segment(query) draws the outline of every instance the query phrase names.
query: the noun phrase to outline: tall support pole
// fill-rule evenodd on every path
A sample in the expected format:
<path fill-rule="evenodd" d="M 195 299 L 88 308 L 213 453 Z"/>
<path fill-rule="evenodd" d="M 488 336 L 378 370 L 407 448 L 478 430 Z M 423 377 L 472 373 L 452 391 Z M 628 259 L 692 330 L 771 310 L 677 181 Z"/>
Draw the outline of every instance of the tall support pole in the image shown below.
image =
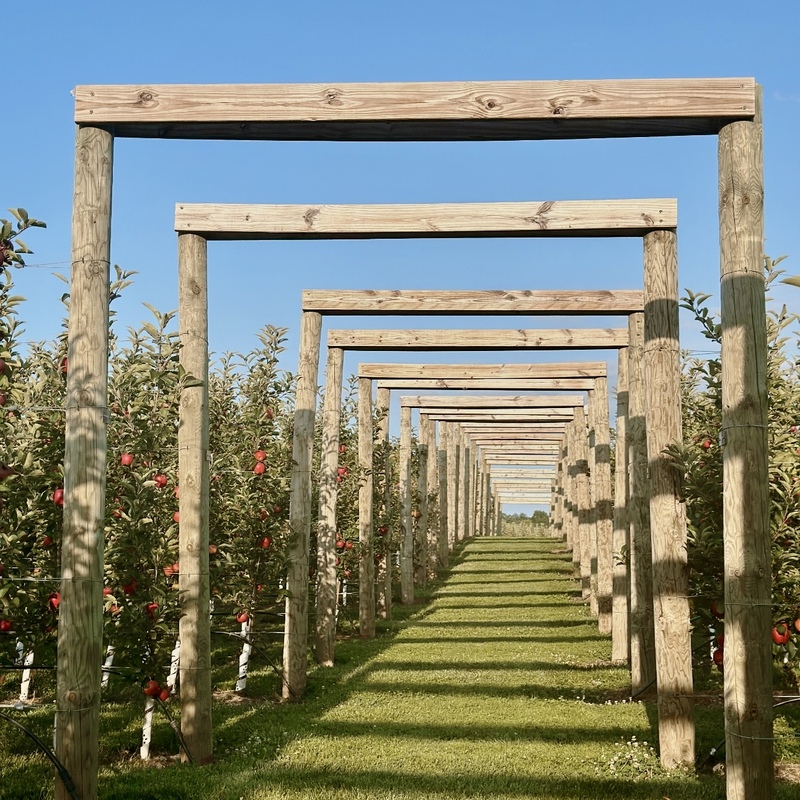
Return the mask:
<path fill-rule="evenodd" d="M 628 449 L 629 457 L 631 549 L 630 560 L 631 613 L 630 618 L 631 689 L 634 698 L 646 692 L 655 685 L 656 676 L 653 607 L 652 554 L 650 528 L 650 492 L 648 468 L 644 381 L 644 315 L 637 313 L 629 317 L 628 377 L 629 397 Z"/>
<path fill-rule="evenodd" d="M 178 437 L 178 468 L 181 490 L 179 500 L 179 559 L 181 570 L 181 615 L 179 623 L 180 661 L 181 732 L 191 755 L 198 763 L 208 763 L 212 757 L 212 704 L 209 553 L 209 486 L 208 463 L 209 432 L 207 243 L 204 237 L 183 233 L 178 236 L 179 322 L 181 348 L 179 365 L 196 380 L 181 389 Z"/>
<path fill-rule="evenodd" d="M 384 476 L 382 508 L 380 516 L 383 522 L 384 557 L 377 563 L 376 588 L 376 602 L 378 615 L 383 619 L 391 618 L 392 592 L 392 574 L 391 527 L 390 523 L 392 490 L 389 446 L 390 390 L 386 388 L 377 388 L 376 404 L 378 416 L 377 431 L 382 461 L 382 469 Z"/>
<path fill-rule="evenodd" d="M 410 604 L 414 602 L 413 564 L 414 546 L 411 510 L 411 407 L 401 407 L 401 420 L 399 458 L 400 479 L 399 484 L 399 497 L 401 505 L 401 515 L 402 533 L 400 553 L 401 585 L 401 596 L 403 604 Z"/>
<path fill-rule="evenodd" d="M 449 568 L 449 519 L 450 497 L 451 493 L 448 484 L 449 467 L 448 462 L 448 428 L 447 423 L 438 422 L 439 442 L 437 454 L 438 463 L 439 495 L 438 561 L 441 568 L 445 569 Z"/>
<path fill-rule="evenodd" d="M 419 514 L 416 534 L 417 538 L 417 545 L 416 549 L 419 555 L 418 561 L 415 565 L 415 583 L 420 586 L 425 586 L 427 582 L 428 548 L 428 495 L 427 491 L 428 481 L 428 430 L 423 430 L 425 415 L 420 415 L 420 429 L 417 448 L 418 469 L 417 494 L 419 501 Z"/>
<path fill-rule="evenodd" d="M 461 539 L 468 539 L 472 534 L 471 526 L 470 524 L 472 516 L 470 503 L 471 497 L 471 448 L 465 434 L 462 429 L 461 441 L 462 445 L 462 490 Z"/>
<path fill-rule="evenodd" d="M 448 496 L 448 548 L 452 553 L 457 541 L 458 509 L 458 452 L 456 440 L 457 434 L 456 423 L 445 423 L 447 430 L 446 444 L 447 448 L 447 474 Z"/>
<path fill-rule="evenodd" d="M 660 762 L 667 768 L 693 764 L 695 739 L 692 692 L 692 664 L 690 612 L 688 597 L 688 575 L 686 519 L 680 477 L 664 450 L 671 444 L 682 442 L 680 352 L 678 310 L 677 238 L 674 231 L 655 231 L 644 236 L 644 322 L 645 380 L 647 419 L 647 444 L 651 492 L 650 503 L 652 530 L 653 588 L 659 717 Z"/>
<path fill-rule="evenodd" d="M 456 542 L 460 542 L 464 540 L 465 534 L 465 514 L 464 499 L 466 494 L 465 479 L 465 438 L 462 426 L 458 423 L 454 423 L 455 440 L 454 444 L 455 448 L 455 454 L 457 467 L 455 475 L 456 489 Z"/>
<path fill-rule="evenodd" d="M 587 407 L 588 464 L 589 484 L 589 547 L 591 574 L 590 584 L 591 588 L 589 599 L 591 612 L 596 618 L 598 615 L 598 561 L 597 520 L 597 502 L 596 471 L 595 467 L 596 455 L 595 406 L 597 401 L 597 392 L 589 389 Z"/>
<path fill-rule="evenodd" d="M 288 553 L 287 592 L 285 607 L 285 627 L 283 661 L 283 699 L 301 699 L 305 691 L 308 660 L 308 557 L 311 521 L 311 507 L 312 497 L 311 474 L 321 331 L 321 315 L 316 312 L 302 312 L 300 326 L 300 342 L 295 400 L 295 411 L 291 481 L 290 514 L 291 542 Z"/>
<path fill-rule="evenodd" d="M 488 468 L 487 470 L 485 478 L 485 483 L 483 507 L 483 519 L 484 535 L 488 536 L 492 536 L 491 521 L 491 510 L 492 506 L 491 489 L 491 481 Z"/>
<path fill-rule="evenodd" d="M 592 522 L 589 480 L 589 452 L 584 407 L 575 408 L 574 447 L 574 470 L 576 494 L 575 498 L 578 522 L 578 537 L 580 556 L 580 568 L 582 593 L 583 599 L 589 599 L 591 595 L 591 550 L 590 541 Z"/>
<path fill-rule="evenodd" d="M 499 497 L 495 496 L 494 499 L 494 535 L 498 536 L 502 535 L 502 510 Z"/>
<path fill-rule="evenodd" d="M 373 443 L 372 380 L 368 378 L 358 378 L 358 449 L 360 473 L 359 480 L 359 631 L 362 638 L 373 638 L 375 634 L 375 588 L 373 534 Z"/>
<path fill-rule="evenodd" d="M 427 536 L 427 573 L 430 578 L 436 578 L 438 560 L 437 556 L 438 550 L 438 526 L 431 523 L 431 511 L 435 509 L 438 517 L 440 513 L 440 504 L 438 498 L 439 481 L 438 472 L 438 458 L 436 442 L 436 430 L 435 423 L 426 415 L 422 415 L 427 421 L 425 442 L 427 446 L 427 480 L 426 491 L 428 502 L 428 514 L 426 522 Z"/>
<path fill-rule="evenodd" d="M 628 357 L 627 348 L 620 348 L 618 356 L 618 377 L 616 397 L 617 402 L 616 409 L 615 483 L 614 502 L 613 537 L 612 547 L 614 555 L 613 576 L 612 633 L 612 660 L 619 663 L 626 663 L 629 658 L 629 584 L 628 564 L 630 553 L 630 532 L 628 520 L 628 504 L 629 500 L 627 428 L 628 406 Z"/>
<path fill-rule="evenodd" d="M 757 106 L 754 121 L 728 124 L 719 133 L 719 199 L 721 264 L 723 495 L 725 571 L 725 691 L 727 796 L 733 800 L 771 800 L 773 793 L 771 622 L 771 582 L 767 422 L 767 354 L 763 260 L 763 135 L 761 113 L 761 88 L 757 86 Z"/>
<path fill-rule="evenodd" d="M 573 567 L 580 575 L 581 561 L 580 519 L 578 497 L 578 463 L 576 439 L 578 424 L 578 420 L 574 419 L 567 427 L 568 447 L 568 474 L 567 478 L 569 493 L 569 522 L 571 530 L 572 552 L 572 559 Z"/>
<path fill-rule="evenodd" d="M 333 666 L 335 651 L 337 589 L 336 552 L 335 546 L 337 525 L 336 507 L 338 492 L 337 472 L 339 456 L 339 445 L 344 352 L 342 348 L 328 348 L 325 389 L 323 404 L 322 448 L 319 481 L 319 515 L 317 541 L 316 634 L 315 659 L 323 666 Z"/>
<path fill-rule="evenodd" d="M 77 128 L 72 230 L 72 262 L 66 412 L 66 436 L 64 466 L 65 499 L 61 553 L 60 618 L 58 637 L 56 755 L 72 777 L 81 800 L 93 800 L 97 795 L 98 747 L 102 645 L 102 597 L 107 435 L 106 426 L 109 315 L 108 311 L 113 135 L 92 127 Z M 69 796 L 60 781 L 56 781 L 56 798 L 66 800 Z"/>
<path fill-rule="evenodd" d="M 600 633 L 610 634 L 612 629 L 613 573 L 613 516 L 611 482 L 609 411 L 607 378 L 603 376 L 595 378 L 595 409 L 594 426 L 595 434 L 594 445 L 595 455 L 594 466 L 595 476 L 594 485 L 596 493 L 594 503 L 596 516 L 598 592 L 598 625 Z"/>

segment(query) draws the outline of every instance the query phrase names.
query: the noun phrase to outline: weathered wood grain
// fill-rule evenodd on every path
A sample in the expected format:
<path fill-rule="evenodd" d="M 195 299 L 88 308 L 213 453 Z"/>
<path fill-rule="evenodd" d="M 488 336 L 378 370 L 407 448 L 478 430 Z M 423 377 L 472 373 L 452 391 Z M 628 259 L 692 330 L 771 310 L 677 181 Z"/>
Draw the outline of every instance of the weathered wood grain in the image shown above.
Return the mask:
<path fill-rule="evenodd" d="M 447 440 L 449 431 L 447 423 L 437 423 L 438 433 L 437 467 L 439 482 L 438 508 L 439 512 L 438 552 L 438 561 L 442 569 L 447 569 L 449 565 L 449 514 L 450 500 L 448 454 L 448 445 Z"/>
<path fill-rule="evenodd" d="M 375 602 L 373 498 L 373 436 L 372 380 L 364 378 L 358 378 L 358 437 L 359 479 L 358 507 L 359 511 L 359 635 L 363 638 L 373 638 L 375 634 Z"/>
<path fill-rule="evenodd" d="M 321 315 L 314 312 L 303 312 L 300 323 L 300 337 L 295 404 L 289 520 L 292 537 L 288 552 L 287 589 L 283 662 L 283 696 L 285 700 L 301 699 L 305 691 L 308 661 L 308 560 L 311 519 L 312 490 L 311 475 L 321 331 Z"/>
<path fill-rule="evenodd" d="M 588 362 L 525 364 L 447 364 L 425 363 L 420 364 L 362 363 L 358 364 L 358 376 L 376 379 L 441 379 L 445 380 L 458 379 L 545 379 L 590 378 L 607 375 L 607 366 L 605 361 Z"/>
<path fill-rule="evenodd" d="M 509 408 L 544 408 L 548 409 L 565 408 L 572 408 L 583 405 L 583 397 L 576 395 L 564 396 L 560 395 L 544 396 L 521 395 L 511 396 L 488 396 L 468 395 L 462 396 L 432 395 L 411 396 L 407 395 L 400 398 L 400 407 L 420 408 L 424 409 L 433 408 L 455 408 L 482 409 Z"/>
<path fill-rule="evenodd" d="M 384 539 L 385 554 L 376 566 L 376 606 L 378 615 L 383 619 L 390 619 L 392 608 L 392 562 L 393 554 L 391 544 L 393 538 L 390 531 L 392 498 L 391 451 L 389 446 L 390 412 L 390 390 L 378 388 L 376 393 L 377 429 L 377 440 L 379 444 L 379 456 L 382 462 L 380 466 L 384 474 L 384 487 L 380 515 L 381 522 L 387 529 Z"/>
<path fill-rule="evenodd" d="M 754 84 L 753 78 L 673 79 L 570 81 L 501 81 L 381 83 L 80 85 L 75 88 L 75 122 L 112 128 L 116 136 L 171 138 L 378 141 L 406 141 L 509 140 L 715 134 L 726 122 L 754 118 Z"/>
<path fill-rule="evenodd" d="M 613 537 L 613 513 L 611 481 L 609 414 L 607 378 L 600 378 L 596 380 L 594 415 L 594 468 L 595 474 L 594 487 L 595 491 L 594 500 L 596 519 L 597 551 L 597 577 L 598 628 L 601 633 L 609 635 L 612 631 L 613 578 L 614 567 L 612 535 Z"/>
<path fill-rule="evenodd" d="M 400 477 L 399 484 L 399 498 L 401 506 L 401 535 L 400 558 L 401 586 L 401 597 L 403 605 L 414 603 L 413 558 L 414 542 L 413 538 L 412 501 L 412 476 L 411 461 L 412 455 L 411 448 L 412 444 L 411 429 L 411 408 L 401 408 L 400 429 L 400 438 L 398 460 Z"/>
<path fill-rule="evenodd" d="M 66 396 L 66 439 L 64 461 L 65 499 L 61 550 L 60 621 L 58 628 L 58 652 L 56 702 L 56 755 L 72 777 L 80 797 L 95 798 L 97 791 L 98 748 L 103 622 L 102 595 L 107 439 L 104 415 L 107 404 L 108 344 L 108 310 L 113 138 L 104 131 L 83 126 L 77 130 L 72 235 L 71 311 L 68 334 L 69 345 Z M 57 800 L 69 800 L 69 795 L 60 781 L 55 781 Z"/>
<path fill-rule="evenodd" d="M 180 478 L 179 513 L 180 615 L 179 626 L 180 652 L 179 670 L 181 710 L 180 721 L 182 735 L 193 758 L 200 763 L 208 763 L 213 757 L 212 728 L 212 703 L 209 550 L 209 478 L 208 471 L 209 435 L 207 242 L 201 237 L 181 234 L 178 239 L 180 367 L 196 380 L 181 388 L 180 395 L 178 439 L 178 471 Z"/>
<path fill-rule="evenodd" d="M 643 296 L 641 290 L 449 290 L 303 290 L 301 297 L 302 310 L 313 310 L 327 316 L 338 315 L 494 315 L 624 315 L 643 311 Z"/>
<path fill-rule="evenodd" d="M 565 390 L 569 391 L 586 390 L 594 388 L 594 378 L 536 379 L 489 379 L 473 378 L 471 379 L 384 379 L 376 381 L 376 387 L 394 390 L 409 389 L 455 389 L 519 391 L 552 390 Z"/>
<path fill-rule="evenodd" d="M 319 475 L 319 512 L 317 538 L 315 658 L 320 665 L 330 667 L 334 666 L 336 625 L 337 592 L 336 548 L 338 481 L 339 446 L 344 352 L 339 348 L 328 348 L 323 409 L 320 470 Z"/>
<path fill-rule="evenodd" d="M 678 299 L 677 239 L 673 231 L 651 233 L 644 239 L 644 287 L 646 303 L 644 318 L 645 383 L 647 418 L 647 446 L 649 467 L 656 658 L 659 711 L 659 738 L 661 763 L 668 768 L 693 765 L 695 756 L 695 738 L 692 693 L 692 654 L 686 519 L 681 480 L 665 450 L 669 445 L 682 442 L 680 352 Z"/>
<path fill-rule="evenodd" d="M 511 203 L 468 203 L 349 205 L 201 204 L 180 203 L 175 206 L 175 231 L 196 233 L 210 240 L 252 240 L 491 237 L 639 236 L 656 229 L 675 228 L 677 224 L 677 204 L 673 198 L 576 201 L 555 200 Z"/>
<path fill-rule="evenodd" d="M 727 125 L 719 134 L 719 198 L 721 265 L 722 376 L 722 412 L 724 489 L 723 498 L 725 586 L 725 695 L 727 796 L 733 800 L 770 800 L 774 792 L 773 781 L 771 623 L 770 507 L 767 426 L 767 350 L 763 261 L 763 138 L 758 86 L 758 110 L 753 122 Z"/>
<path fill-rule="evenodd" d="M 377 351 L 392 350 L 453 351 L 490 350 L 615 349 L 628 345 L 628 333 L 626 329 L 592 329 L 486 330 L 468 329 L 454 330 L 416 329 L 394 330 L 339 330 L 333 329 L 328 332 L 328 347 L 340 347 L 350 350 Z"/>

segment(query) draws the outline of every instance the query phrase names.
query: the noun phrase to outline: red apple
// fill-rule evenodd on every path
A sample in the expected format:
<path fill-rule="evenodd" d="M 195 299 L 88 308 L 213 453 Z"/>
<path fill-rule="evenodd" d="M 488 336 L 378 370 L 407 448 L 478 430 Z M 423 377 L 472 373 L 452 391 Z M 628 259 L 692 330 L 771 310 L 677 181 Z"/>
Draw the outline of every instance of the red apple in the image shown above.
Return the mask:
<path fill-rule="evenodd" d="M 712 441 L 709 439 L 705 439 L 702 444 L 702 447 L 707 450 L 711 448 L 712 446 Z"/>
<path fill-rule="evenodd" d="M 248 622 L 249 618 L 249 613 L 246 611 L 242 611 L 236 615 L 236 621 L 241 624 Z"/>
<path fill-rule="evenodd" d="M 51 546 L 54 542 L 54 539 L 50 536 L 45 536 L 41 543 L 42 548 L 43 547 L 47 547 Z"/>
<path fill-rule="evenodd" d="M 349 471 L 347 467 L 345 466 L 341 466 L 337 468 L 337 474 L 342 475 L 340 476 L 345 476 L 347 475 Z"/>
<path fill-rule="evenodd" d="M 272 420 L 274 418 L 274 414 L 273 410 L 269 407 L 266 407 L 265 411 L 265 415 L 268 420 Z"/>
<path fill-rule="evenodd" d="M 60 487 L 54 490 L 52 499 L 55 505 L 61 507 L 64 505 L 64 489 Z"/>
<path fill-rule="evenodd" d="M 259 449 L 254 452 L 253 457 L 257 462 L 261 462 L 265 461 L 267 455 L 264 450 Z"/>
<path fill-rule="evenodd" d="M 4 359 L 0 358 L 0 374 L 4 373 L 6 369 L 6 363 Z"/>
<path fill-rule="evenodd" d="M 110 586 L 105 586 L 102 591 L 102 595 L 103 597 L 112 596 L 113 594 L 113 590 Z"/>
<path fill-rule="evenodd" d="M 772 638 L 776 645 L 784 645 L 790 640 L 790 630 L 788 625 L 784 622 L 779 622 L 772 630 Z"/>
<path fill-rule="evenodd" d="M 268 514 L 267 510 L 262 508 L 259 512 L 259 517 L 262 522 L 268 518 Z"/>
<path fill-rule="evenodd" d="M 263 475 L 266 470 L 265 464 L 259 461 L 254 465 L 253 470 L 254 474 L 259 475 Z"/>
<path fill-rule="evenodd" d="M 159 473 L 154 476 L 153 480 L 155 484 L 158 488 L 163 488 L 167 486 L 168 480 L 167 476 L 163 474 Z"/>
<path fill-rule="evenodd" d="M 171 690 L 167 687 L 163 687 L 158 694 L 159 699 L 163 702 L 167 702 L 171 695 Z"/>
<path fill-rule="evenodd" d="M 121 612 L 121 608 L 117 604 L 113 604 L 109 606 L 109 612 L 113 615 L 117 615 Z"/>
<path fill-rule="evenodd" d="M 281 506 L 280 505 L 276 505 L 273 507 L 273 511 L 275 515 L 279 515 L 281 514 L 283 510 Z"/>
<path fill-rule="evenodd" d="M 147 681 L 143 689 L 144 694 L 149 697 L 154 697 L 158 695 L 160 691 L 159 685 L 157 681 L 151 679 Z"/>
<path fill-rule="evenodd" d="M 719 605 L 717 600 L 713 600 L 711 604 L 711 614 L 717 619 L 724 619 L 725 616 L 724 609 L 720 610 Z"/>
<path fill-rule="evenodd" d="M 385 525 L 381 525 L 378 529 L 379 534 L 384 535 L 388 533 L 388 527 Z"/>
<path fill-rule="evenodd" d="M 173 522 L 177 524 L 180 522 L 180 515 L 179 511 L 175 511 L 173 515 Z"/>
<path fill-rule="evenodd" d="M 351 576 L 351 572 L 349 569 L 345 569 L 347 570 L 344 570 L 343 574 L 345 578 L 349 578 Z"/>
<path fill-rule="evenodd" d="M 48 604 L 51 610 L 55 612 L 58 610 L 60 603 L 60 592 L 52 592 L 49 596 L 48 600 Z"/>
<path fill-rule="evenodd" d="M 353 549 L 353 545 L 354 546 L 352 541 L 347 540 L 345 543 L 345 548 L 349 550 Z"/>
<path fill-rule="evenodd" d="M 132 579 L 127 583 L 122 585 L 123 592 L 129 596 L 134 594 L 138 585 L 138 581 L 136 579 Z"/>
<path fill-rule="evenodd" d="M 794 434 L 798 432 L 798 426 L 796 425 L 792 425 L 790 428 L 790 432 Z"/>
<path fill-rule="evenodd" d="M 4 619 L 0 619 L 0 633 L 6 633 L 12 630 L 13 626 L 10 620 Z"/>
<path fill-rule="evenodd" d="M 121 465 L 125 467 L 129 467 L 133 464 L 134 458 L 133 454 L 129 453 L 122 453 L 119 460 Z"/>
<path fill-rule="evenodd" d="M 59 372 L 63 374 L 67 374 L 68 370 L 69 363 L 68 361 L 68 357 L 64 356 L 60 361 L 58 366 Z"/>
<path fill-rule="evenodd" d="M 345 546 L 345 541 L 341 539 L 337 539 L 335 545 L 337 549 L 343 549 Z"/>
<path fill-rule="evenodd" d="M 218 547 L 214 544 L 209 544 L 208 551 L 209 549 L 209 554 L 213 555 L 217 553 L 218 551 Z"/>
<path fill-rule="evenodd" d="M 179 498 L 180 494 L 180 491 L 179 486 L 175 486 L 173 492 L 175 498 Z"/>
<path fill-rule="evenodd" d="M 155 619 L 159 607 L 158 604 L 159 603 L 151 602 L 145 606 L 145 612 L 147 616 L 151 619 Z"/>
<path fill-rule="evenodd" d="M 722 667 L 724 660 L 723 648 L 719 648 L 714 651 L 712 658 L 715 665 Z"/>
<path fill-rule="evenodd" d="M 347 448 L 345 444 L 340 444 L 339 447 L 339 452 L 340 454 L 344 454 L 347 450 Z"/>
<path fill-rule="evenodd" d="M 7 401 L 7 397 L 5 393 L 0 392 L 0 407 L 4 407 L 5 406 Z"/>
<path fill-rule="evenodd" d="M 269 548 L 271 544 L 271 540 L 269 536 L 265 536 L 260 542 L 259 544 L 262 549 L 267 549 Z"/>

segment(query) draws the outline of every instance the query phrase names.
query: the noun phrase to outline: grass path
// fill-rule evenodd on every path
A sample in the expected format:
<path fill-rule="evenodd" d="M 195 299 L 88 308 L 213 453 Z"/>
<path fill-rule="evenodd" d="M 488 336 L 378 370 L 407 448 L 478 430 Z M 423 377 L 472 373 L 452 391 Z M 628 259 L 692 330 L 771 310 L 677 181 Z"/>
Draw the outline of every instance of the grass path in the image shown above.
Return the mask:
<path fill-rule="evenodd" d="M 452 797 L 479 800 L 570 800 L 574 798 L 643 798 L 699 800 L 724 797 L 724 782 L 714 776 L 664 775 L 657 767 L 657 759 L 641 742 L 655 743 L 655 710 L 651 704 L 623 702 L 628 684 L 626 670 L 609 664 L 610 645 L 578 600 L 570 562 L 552 539 L 493 538 L 469 542 L 459 554 L 447 579 L 433 589 L 429 600 L 411 609 L 399 609 L 390 634 L 369 642 L 354 639 L 340 643 L 336 668 L 311 672 L 308 698 L 303 704 L 222 706 L 215 717 L 219 762 L 202 770 L 179 767 L 157 770 L 130 763 L 103 769 L 100 795 L 105 798 L 251 800 L 447 800 Z M 718 741 L 722 714 L 717 707 L 698 710 L 698 742 L 706 751 Z M 797 797 L 797 787 L 782 786 L 778 798 Z M 654 769 L 647 780 L 633 780 Z M 618 756 L 617 772 L 609 765 Z"/>

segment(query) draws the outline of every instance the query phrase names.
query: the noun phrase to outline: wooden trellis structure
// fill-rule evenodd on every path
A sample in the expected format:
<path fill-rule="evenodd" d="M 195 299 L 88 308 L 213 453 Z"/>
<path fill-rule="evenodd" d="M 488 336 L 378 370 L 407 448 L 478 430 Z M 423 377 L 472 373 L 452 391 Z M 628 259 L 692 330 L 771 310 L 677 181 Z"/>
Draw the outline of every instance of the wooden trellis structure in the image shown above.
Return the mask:
<path fill-rule="evenodd" d="M 105 484 L 110 230 L 114 137 L 289 140 L 436 141 L 699 135 L 718 135 L 723 349 L 724 511 L 725 540 L 727 780 L 730 797 L 770 800 L 772 781 L 771 672 L 769 638 L 771 590 L 770 578 L 766 417 L 766 345 L 763 271 L 763 173 L 760 89 L 751 78 L 646 80 L 297 85 L 180 85 L 82 86 L 75 89 L 77 130 L 66 429 L 64 525 L 57 703 L 56 753 L 74 779 L 81 800 L 96 797 L 102 620 L 101 585 Z M 682 735 L 681 720 L 686 719 L 685 681 L 670 682 L 661 717 L 678 721 L 659 730 L 665 764 L 692 763 L 693 740 Z M 301 362 L 300 415 L 307 426 L 315 379 L 315 364 Z M 656 506 L 673 505 L 665 471 L 656 457 Z M 677 330 L 664 341 L 651 331 L 645 334 L 649 350 L 670 353 L 677 345 Z M 675 318 L 671 288 L 666 297 L 649 296 L 648 307 Z M 318 335 L 319 315 L 303 314 L 302 340 L 307 344 Z M 306 472 L 308 440 L 301 424 L 294 457 Z M 680 553 L 655 554 L 658 567 L 681 566 Z M 667 622 L 680 590 L 658 608 L 659 623 Z M 546 230 L 551 219 L 539 211 L 530 223 Z M 315 234 L 314 208 L 305 229 Z M 304 520 L 293 517 L 292 526 L 301 531 Z M 64 800 L 67 792 L 57 783 L 57 798 Z M 674 397 L 672 384 L 657 389 Z"/>

